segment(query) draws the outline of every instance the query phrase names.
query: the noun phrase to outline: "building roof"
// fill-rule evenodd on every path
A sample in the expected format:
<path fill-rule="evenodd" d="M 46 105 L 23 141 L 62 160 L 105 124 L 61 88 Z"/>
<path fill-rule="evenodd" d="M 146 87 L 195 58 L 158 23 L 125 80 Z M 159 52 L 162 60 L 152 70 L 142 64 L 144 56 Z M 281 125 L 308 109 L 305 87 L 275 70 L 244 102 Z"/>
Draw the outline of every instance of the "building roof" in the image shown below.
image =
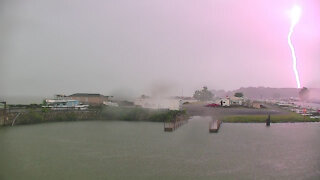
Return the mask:
<path fill-rule="evenodd" d="M 70 97 L 109 97 L 107 96 L 106 96 L 99 94 L 83 93 L 76 93 L 69 96 Z"/>
<path fill-rule="evenodd" d="M 70 102 L 78 102 L 78 100 L 69 100 L 55 99 L 46 99 L 45 101 L 48 103 L 55 103 Z"/>

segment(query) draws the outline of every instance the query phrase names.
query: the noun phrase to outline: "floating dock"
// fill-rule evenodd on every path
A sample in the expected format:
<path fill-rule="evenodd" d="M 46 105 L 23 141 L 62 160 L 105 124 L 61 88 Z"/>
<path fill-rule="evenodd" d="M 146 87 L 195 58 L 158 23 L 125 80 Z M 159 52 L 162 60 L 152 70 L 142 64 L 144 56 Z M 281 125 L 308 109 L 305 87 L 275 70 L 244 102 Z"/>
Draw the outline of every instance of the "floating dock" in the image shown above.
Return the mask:
<path fill-rule="evenodd" d="M 212 133 L 217 133 L 219 130 L 220 126 L 222 122 L 219 120 L 214 120 L 210 122 L 209 127 L 209 132 Z"/>

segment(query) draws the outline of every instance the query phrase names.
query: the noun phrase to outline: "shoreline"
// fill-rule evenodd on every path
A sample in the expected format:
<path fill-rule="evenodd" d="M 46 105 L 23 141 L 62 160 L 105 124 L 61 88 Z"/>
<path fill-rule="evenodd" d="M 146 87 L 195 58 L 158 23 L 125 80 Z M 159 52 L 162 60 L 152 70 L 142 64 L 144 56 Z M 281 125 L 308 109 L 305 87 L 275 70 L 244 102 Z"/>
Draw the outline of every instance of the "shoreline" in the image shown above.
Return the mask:
<path fill-rule="evenodd" d="M 118 108 L 105 108 L 86 111 L 60 111 L 29 109 L 27 111 L 20 113 L 14 112 L 8 114 L 8 119 L 4 122 L 2 117 L 0 117 L 0 126 L 12 126 L 14 121 L 14 125 L 24 125 L 54 122 L 84 121 L 100 120 L 101 121 L 117 121 L 140 122 L 170 122 L 174 121 L 178 118 L 182 118 L 185 120 L 189 119 L 188 114 L 183 110 L 155 110 L 140 108 L 133 107 L 127 108 L 122 107 Z"/>
<path fill-rule="evenodd" d="M 122 120 L 118 120 L 112 119 L 114 120 L 93 119 L 90 119 L 86 120 L 80 120 L 68 121 L 70 120 L 64 121 L 51 121 L 35 123 L 23 124 L 19 124 L 13 125 L 18 127 L 23 126 L 28 126 L 45 124 L 56 123 L 83 122 L 123 122 L 142 123 L 144 122 L 149 123 L 157 123 L 161 124 L 164 122 L 148 121 L 138 121 Z M 273 124 L 301 124 L 305 123 L 312 124 L 320 124 L 320 120 L 316 121 L 292 121 L 284 122 L 286 121 L 278 122 L 270 122 Z M 222 121 L 222 124 L 265 124 L 265 122 L 258 122 L 256 121 L 246 122 L 241 121 L 243 122 L 237 121 L 233 122 L 227 121 Z M 10 125 L 5 125 L 7 126 L 0 126 L 0 130 L 3 129 L 11 127 L 14 127 Z M 188 120 L 187 118 L 186 120 Z"/>
<path fill-rule="evenodd" d="M 23 112 L 12 112 L 8 114 L 8 119 L 3 125 L 3 117 L 0 117 L 0 126 L 12 126 L 14 119 L 16 119 L 14 125 L 25 125 L 42 123 L 53 122 L 85 121 L 91 121 L 95 120 L 104 121 L 117 121 L 140 122 L 172 122 L 182 116 L 183 120 L 187 120 L 194 116 L 209 116 L 214 119 L 218 119 L 225 123 L 265 123 L 269 113 L 271 118 L 271 123 L 285 123 L 316 122 L 320 122 L 320 119 L 311 118 L 307 116 L 303 116 L 299 114 L 278 109 L 271 108 L 267 109 L 263 109 L 241 108 L 237 107 L 233 108 L 209 108 L 198 105 L 184 106 L 183 110 L 160 110 L 148 109 L 137 107 L 104 107 L 92 109 L 84 111 L 78 110 L 64 110 L 58 111 L 47 109 L 26 109 Z M 22 114 L 18 117 L 17 117 L 19 113 Z"/>
<path fill-rule="evenodd" d="M 290 112 L 286 114 L 272 115 L 270 116 L 271 122 L 272 123 L 291 123 L 310 122 L 320 122 L 320 119 L 312 119 L 312 118 L 291 112 Z M 269 115 L 235 115 L 231 116 L 226 116 L 222 117 L 222 121 L 226 123 L 265 123 L 268 116 Z"/>

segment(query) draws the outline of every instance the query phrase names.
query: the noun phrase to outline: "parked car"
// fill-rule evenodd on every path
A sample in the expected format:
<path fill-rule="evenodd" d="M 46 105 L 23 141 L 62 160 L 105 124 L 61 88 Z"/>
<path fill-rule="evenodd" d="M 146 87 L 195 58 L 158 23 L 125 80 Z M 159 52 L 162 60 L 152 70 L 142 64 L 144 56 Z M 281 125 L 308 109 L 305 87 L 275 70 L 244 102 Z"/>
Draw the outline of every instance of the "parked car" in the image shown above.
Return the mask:
<path fill-rule="evenodd" d="M 221 105 L 214 103 L 209 104 L 205 105 L 205 107 L 219 107 Z"/>

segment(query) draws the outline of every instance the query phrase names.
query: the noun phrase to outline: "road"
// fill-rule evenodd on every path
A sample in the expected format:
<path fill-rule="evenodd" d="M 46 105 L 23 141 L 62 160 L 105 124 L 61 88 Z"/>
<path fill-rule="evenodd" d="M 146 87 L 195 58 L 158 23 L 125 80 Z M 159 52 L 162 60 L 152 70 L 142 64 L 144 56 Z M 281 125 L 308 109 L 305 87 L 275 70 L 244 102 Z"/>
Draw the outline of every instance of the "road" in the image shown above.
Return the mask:
<path fill-rule="evenodd" d="M 205 107 L 205 103 L 197 103 L 193 104 L 189 104 L 183 105 L 183 108 L 192 116 L 210 116 L 215 118 L 215 119 L 219 118 L 223 116 L 232 115 L 266 115 L 271 114 L 269 115 L 282 114 L 287 114 L 288 112 L 277 107 L 266 105 L 265 104 L 266 108 L 258 109 L 249 108 L 243 107 Z"/>

